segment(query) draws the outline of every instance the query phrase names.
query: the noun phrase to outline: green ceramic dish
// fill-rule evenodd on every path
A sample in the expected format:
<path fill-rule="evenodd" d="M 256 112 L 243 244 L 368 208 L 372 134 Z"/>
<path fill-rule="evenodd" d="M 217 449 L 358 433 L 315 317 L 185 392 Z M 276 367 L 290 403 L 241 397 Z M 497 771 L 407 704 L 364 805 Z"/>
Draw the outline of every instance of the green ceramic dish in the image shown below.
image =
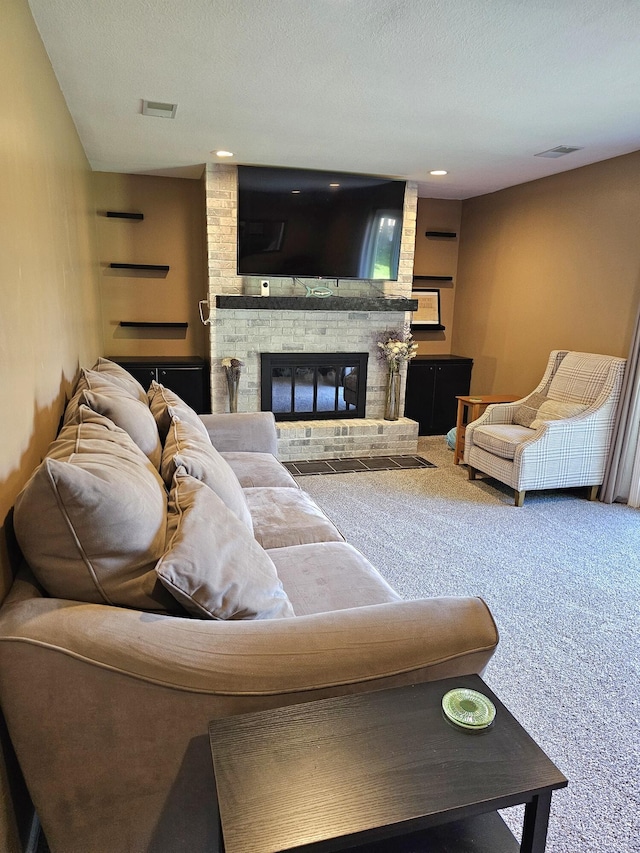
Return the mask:
<path fill-rule="evenodd" d="M 496 715 L 495 705 L 484 695 L 474 690 L 466 688 L 457 688 L 446 693 L 442 700 L 442 708 L 447 718 L 456 724 L 468 729 L 482 729 L 491 725 Z"/>

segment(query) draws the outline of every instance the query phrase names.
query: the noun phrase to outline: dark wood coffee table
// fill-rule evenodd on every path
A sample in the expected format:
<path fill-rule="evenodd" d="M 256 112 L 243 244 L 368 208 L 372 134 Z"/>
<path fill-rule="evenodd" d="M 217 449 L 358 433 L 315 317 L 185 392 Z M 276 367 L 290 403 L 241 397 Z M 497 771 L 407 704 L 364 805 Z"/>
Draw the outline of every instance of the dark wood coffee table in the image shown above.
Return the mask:
<path fill-rule="evenodd" d="M 373 853 L 507 853 L 544 851 L 552 792 L 568 784 L 562 774 L 478 676 L 464 677 L 318 701 L 212 721 L 209 730 L 225 853 L 274 853 L 278 851 L 337 851 L 354 848 Z M 498 709 L 493 726 L 480 732 L 456 727 L 445 718 L 441 708 L 441 698 L 452 687 L 471 687 L 490 697 Z M 522 843 L 520 847 L 496 810 L 525 803 Z"/>

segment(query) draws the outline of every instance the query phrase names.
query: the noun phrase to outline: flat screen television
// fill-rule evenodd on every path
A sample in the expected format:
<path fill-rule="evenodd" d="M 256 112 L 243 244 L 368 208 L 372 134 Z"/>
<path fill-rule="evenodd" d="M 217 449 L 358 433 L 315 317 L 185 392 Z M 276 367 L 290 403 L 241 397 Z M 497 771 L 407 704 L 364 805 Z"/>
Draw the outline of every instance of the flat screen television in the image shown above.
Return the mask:
<path fill-rule="evenodd" d="M 238 166 L 238 275 L 342 279 L 397 280 L 405 187 L 404 181 L 355 174 L 268 167 Z"/>

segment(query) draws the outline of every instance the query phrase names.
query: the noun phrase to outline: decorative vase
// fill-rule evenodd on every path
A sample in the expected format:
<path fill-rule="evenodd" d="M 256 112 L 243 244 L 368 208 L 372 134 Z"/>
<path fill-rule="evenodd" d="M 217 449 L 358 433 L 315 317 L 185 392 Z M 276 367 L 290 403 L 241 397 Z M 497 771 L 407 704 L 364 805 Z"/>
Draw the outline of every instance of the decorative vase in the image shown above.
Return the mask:
<path fill-rule="evenodd" d="M 231 371 L 227 371 L 226 377 L 227 381 L 229 401 L 229 413 L 237 413 L 238 383 L 239 385 L 239 377 L 231 375 Z"/>
<path fill-rule="evenodd" d="M 387 385 L 387 390 L 384 419 L 392 421 L 398 420 L 400 413 L 400 389 L 401 385 L 399 367 L 390 364 Z"/>

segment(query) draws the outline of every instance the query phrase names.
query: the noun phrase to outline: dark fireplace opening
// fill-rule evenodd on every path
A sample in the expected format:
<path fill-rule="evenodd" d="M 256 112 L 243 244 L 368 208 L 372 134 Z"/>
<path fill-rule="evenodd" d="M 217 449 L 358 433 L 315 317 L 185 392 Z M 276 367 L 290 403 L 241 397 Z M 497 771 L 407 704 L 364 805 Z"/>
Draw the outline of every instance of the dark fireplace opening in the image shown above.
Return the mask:
<path fill-rule="evenodd" d="M 261 411 L 273 411 L 276 420 L 364 418 L 365 408 L 368 353 L 261 353 Z"/>

